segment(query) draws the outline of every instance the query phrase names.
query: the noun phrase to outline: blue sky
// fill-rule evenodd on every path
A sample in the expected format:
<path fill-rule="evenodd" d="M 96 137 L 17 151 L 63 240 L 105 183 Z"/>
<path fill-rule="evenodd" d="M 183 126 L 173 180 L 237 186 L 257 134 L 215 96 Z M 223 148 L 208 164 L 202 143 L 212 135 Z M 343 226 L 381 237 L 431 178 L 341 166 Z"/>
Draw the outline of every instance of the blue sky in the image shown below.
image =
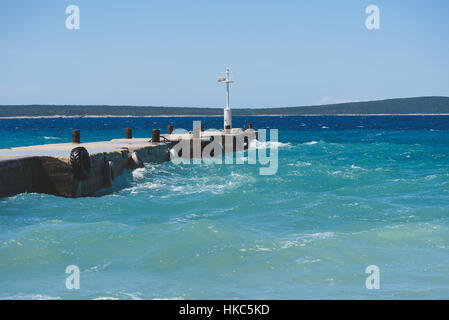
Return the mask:
<path fill-rule="evenodd" d="M 204 1 L 98 1 L 71 0 L 49 1 L 0 0 L 0 104 L 93 104 L 222 107 L 224 103 L 224 88 L 215 81 L 226 66 L 230 67 L 236 82 L 231 89 L 231 106 L 235 108 L 292 106 L 405 97 L 438 95 L 449 96 L 449 2 L 444 0 L 368 0 L 253 1 L 249 0 Z M 380 9 L 380 30 L 366 30 L 365 25 L 365 7 L 375 3 Z M 80 30 L 67 30 L 65 9 L 70 3 L 80 7 Z"/>

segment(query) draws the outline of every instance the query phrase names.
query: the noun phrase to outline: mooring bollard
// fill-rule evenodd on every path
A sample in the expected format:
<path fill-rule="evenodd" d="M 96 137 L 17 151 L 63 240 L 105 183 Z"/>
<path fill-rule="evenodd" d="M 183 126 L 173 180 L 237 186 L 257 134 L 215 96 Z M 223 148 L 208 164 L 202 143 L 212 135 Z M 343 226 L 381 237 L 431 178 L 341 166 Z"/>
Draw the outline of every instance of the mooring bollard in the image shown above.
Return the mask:
<path fill-rule="evenodd" d="M 173 125 L 168 125 L 168 134 L 172 134 L 173 133 L 174 127 Z"/>
<path fill-rule="evenodd" d="M 132 128 L 126 128 L 125 131 L 125 135 L 126 139 L 132 139 Z"/>
<path fill-rule="evenodd" d="M 153 144 L 161 142 L 160 141 L 160 130 L 158 129 L 153 129 L 152 132 L 152 142 Z"/>
<path fill-rule="evenodd" d="M 201 131 L 204 131 L 204 127 L 205 128 L 203 123 L 201 123 Z"/>
<path fill-rule="evenodd" d="M 253 129 L 253 127 L 252 123 L 248 123 L 247 125 L 247 129 Z"/>
<path fill-rule="evenodd" d="M 80 130 L 72 130 L 72 143 L 74 143 L 79 144 L 80 142 Z"/>

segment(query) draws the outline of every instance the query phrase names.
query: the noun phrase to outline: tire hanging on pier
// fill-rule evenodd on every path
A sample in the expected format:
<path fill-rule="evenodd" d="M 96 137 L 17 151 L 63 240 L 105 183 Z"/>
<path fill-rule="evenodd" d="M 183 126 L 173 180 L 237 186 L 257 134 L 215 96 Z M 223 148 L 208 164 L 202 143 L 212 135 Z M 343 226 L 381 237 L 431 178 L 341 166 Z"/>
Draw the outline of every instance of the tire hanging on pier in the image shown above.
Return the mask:
<path fill-rule="evenodd" d="M 133 169 L 137 168 L 141 168 L 145 166 L 144 165 L 140 158 L 136 152 L 134 152 L 130 155 L 129 162 L 129 166 Z"/>
<path fill-rule="evenodd" d="M 82 181 L 87 180 L 90 176 L 91 166 L 90 157 L 88 151 L 83 147 L 77 147 L 71 150 L 70 157 L 70 161 L 72 168 L 75 177 Z"/>
<path fill-rule="evenodd" d="M 114 181 L 115 177 L 113 169 L 113 165 L 112 161 L 108 161 L 106 160 L 104 161 L 103 170 L 103 175 L 104 183 L 105 187 L 111 187 Z"/>

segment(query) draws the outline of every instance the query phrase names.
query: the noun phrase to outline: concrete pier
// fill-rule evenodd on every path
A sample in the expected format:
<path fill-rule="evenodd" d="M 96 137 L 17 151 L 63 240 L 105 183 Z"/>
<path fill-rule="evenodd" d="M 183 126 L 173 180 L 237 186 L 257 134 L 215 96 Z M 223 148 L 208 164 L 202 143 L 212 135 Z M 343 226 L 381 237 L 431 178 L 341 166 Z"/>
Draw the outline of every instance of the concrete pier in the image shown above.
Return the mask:
<path fill-rule="evenodd" d="M 201 151 L 211 142 L 220 142 L 223 153 L 246 149 L 251 139 L 256 139 L 256 132 L 251 129 L 244 131 L 240 129 L 230 129 L 225 132 L 221 131 L 202 131 L 198 130 L 193 133 L 179 134 L 160 134 L 160 130 L 154 130 L 151 138 L 132 138 L 132 129 L 127 127 L 126 138 L 100 142 L 79 143 L 80 132 L 73 133 L 75 142 L 71 143 L 52 144 L 0 149 L 0 198 L 26 192 L 44 193 L 67 197 L 79 197 L 92 195 L 97 191 L 112 185 L 116 177 L 122 174 L 125 170 L 140 167 L 145 163 L 161 163 L 170 160 L 170 150 L 181 142 L 192 145 L 191 152 L 181 155 L 186 158 L 202 157 Z M 200 152 L 192 152 L 197 149 L 192 146 L 198 142 Z"/>
<path fill-rule="evenodd" d="M 160 163 L 169 160 L 169 150 L 172 143 L 164 143 L 154 144 L 145 139 L 122 139 L 105 142 L 84 143 L 75 145 L 71 143 L 53 144 L 5 149 L 0 149 L 0 197 L 10 196 L 18 193 L 31 192 L 46 193 L 68 197 L 77 197 L 90 195 L 103 188 L 109 186 L 117 176 L 121 175 L 124 170 L 142 166 L 142 162 L 151 162 Z M 88 151 L 90 160 L 90 175 L 84 182 L 75 176 L 70 158 L 70 152 L 76 147 L 83 147 Z"/>

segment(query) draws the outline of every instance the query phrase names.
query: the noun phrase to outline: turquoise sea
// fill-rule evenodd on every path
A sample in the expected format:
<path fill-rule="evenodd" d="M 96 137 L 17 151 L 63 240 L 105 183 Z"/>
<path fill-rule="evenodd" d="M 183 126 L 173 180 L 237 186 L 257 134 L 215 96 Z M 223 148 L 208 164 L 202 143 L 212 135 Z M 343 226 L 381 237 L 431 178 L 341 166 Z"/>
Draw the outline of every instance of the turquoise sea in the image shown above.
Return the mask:
<path fill-rule="evenodd" d="M 40 194 L 22 194 L 0 200 L 0 299 L 330 299 L 449 299 L 449 116 L 374 116 L 362 117 L 234 117 L 234 126 L 241 127 L 251 121 L 256 129 L 265 128 L 279 129 L 279 170 L 272 176 L 259 176 L 260 165 L 199 165 L 151 164 L 120 176 L 110 190 L 103 190 L 95 197 L 70 199 Z M 149 137 L 151 127 L 165 130 L 170 122 L 178 128 L 192 129 L 192 120 L 202 120 L 208 128 L 221 128 L 222 117 L 197 118 L 0 119 L 0 148 L 16 146 L 70 141 L 72 128 L 81 129 L 82 141 L 96 141 L 124 137 L 124 127 L 133 127 L 135 137 Z M 65 285 L 67 265 L 78 265 L 80 272 L 80 290 L 68 290 Z M 380 290 L 367 290 L 365 267 L 376 264 L 380 271 Z"/>

